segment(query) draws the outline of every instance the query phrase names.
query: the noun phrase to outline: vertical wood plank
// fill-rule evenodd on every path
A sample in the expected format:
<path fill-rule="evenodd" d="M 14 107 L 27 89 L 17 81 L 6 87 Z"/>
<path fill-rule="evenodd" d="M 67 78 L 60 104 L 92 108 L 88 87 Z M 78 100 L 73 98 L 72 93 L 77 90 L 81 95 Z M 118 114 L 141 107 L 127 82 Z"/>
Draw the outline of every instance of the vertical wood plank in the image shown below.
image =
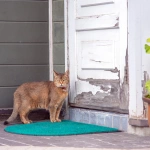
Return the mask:
<path fill-rule="evenodd" d="M 143 80 L 142 77 L 142 52 L 141 47 L 144 47 L 141 44 L 141 22 L 142 24 L 141 18 L 142 20 L 141 12 L 141 8 L 143 1 L 131 0 L 131 1 L 129 0 L 128 3 L 128 55 L 129 73 L 129 114 L 131 118 L 134 117 L 142 118 L 143 116 L 143 110 L 142 91 L 142 86 L 141 81 Z"/>
<path fill-rule="evenodd" d="M 70 80 L 70 90 L 69 99 L 71 103 L 75 103 L 74 99 L 76 95 L 76 89 L 75 85 L 76 73 L 76 46 L 75 41 L 76 43 L 75 25 L 75 16 L 76 18 L 75 14 L 76 14 L 75 10 L 76 10 L 75 8 L 76 4 L 75 6 L 76 1 L 69 0 L 67 1 L 68 5 L 68 9 L 66 10 L 68 14 L 68 23 L 67 25 L 68 35 L 67 39 L 68 43 L 68 50 L 69 64 Z"/>

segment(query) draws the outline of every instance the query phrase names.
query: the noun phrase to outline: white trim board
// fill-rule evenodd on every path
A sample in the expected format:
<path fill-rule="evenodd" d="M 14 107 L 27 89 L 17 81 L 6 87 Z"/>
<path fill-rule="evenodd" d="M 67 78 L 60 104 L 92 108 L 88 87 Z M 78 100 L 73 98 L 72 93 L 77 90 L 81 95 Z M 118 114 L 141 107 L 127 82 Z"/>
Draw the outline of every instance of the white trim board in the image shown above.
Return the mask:
<path fill-rule="evenodd" d="M 49 5 L 49 77 L 52 82 L 53 79 L 53 39 L 52 24 L 52 0 L 50 0 L 48 1 Z"/>
<path fill-rule="evenodd" d="M 131 0 L 133 1 L 128 1 L 128 53 L 129 79 L 129 117 L 132 118 L 142 118 L 143 116 L 143 110 L 142 91 L 142 54 L 141 33 L 141 6 L 143 2 L 144 1 Z"/>

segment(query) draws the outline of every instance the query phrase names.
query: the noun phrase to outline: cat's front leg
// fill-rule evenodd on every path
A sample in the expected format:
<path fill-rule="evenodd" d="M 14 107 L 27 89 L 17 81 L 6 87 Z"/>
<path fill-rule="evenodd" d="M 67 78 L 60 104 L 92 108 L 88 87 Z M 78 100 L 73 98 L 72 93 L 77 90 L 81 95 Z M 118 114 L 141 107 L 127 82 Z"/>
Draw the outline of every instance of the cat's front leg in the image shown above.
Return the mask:
<path fill-rule="evenodd" d="M 60 112 L 63 105 L 63 103 L 62 101 L 57 109 L 56 113 L 56 117 L 55 117 L 57 122 L 61 122 L 61 119 L 59 119 Z"/>
<path fill-rule="evenodd" d="M 50 111 L 49 109 L 50 115 L 50 121 L 52 122 L 56 122 L 55 115 L 56 117 L 56 113 L 58 106 L 59 105 L 54 104 L 50 104 Z"/>

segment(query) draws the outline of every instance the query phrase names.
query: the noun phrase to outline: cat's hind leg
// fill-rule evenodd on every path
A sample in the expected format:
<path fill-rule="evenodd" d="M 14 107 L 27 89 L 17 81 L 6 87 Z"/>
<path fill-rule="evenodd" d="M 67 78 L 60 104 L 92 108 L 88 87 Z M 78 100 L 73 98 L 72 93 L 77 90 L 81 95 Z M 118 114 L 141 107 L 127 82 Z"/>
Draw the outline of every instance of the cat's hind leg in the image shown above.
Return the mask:
<path fill-rule="evenodd" d="M 20 109 L 19 113 L 21 121 L 25 124 L 29 124 L 30 122 L 30 120 L 28 118 L 28 114 L 30 110 L 28 107 L 24 107 Z"/>
<path fill-rule="evenodd" d="M 21 105 L 19 109 L 19 113 L 21 121 L 25 124 L 28 124 L 32 122 L 28 119 L 28 115 L 32 108 L 31 102 L 32 100 L 30 97 L 26 96 L 23 100 L 22 98 L 22 102 Z"/>
<path fill-rule="evenodd" d="M 23 111 L 22 110 L 19 114 L 20 116 L 20 120 L 21 118 L 22 123 L 27 124 L 29 124 L 31 122 L 27 120 L 26 117 L 26 113 Z"/>
<path fill-rule="evenodd" d="M 32 123 L 32 120 L 29 120 L 28 116 L 29 114 L 29 112 L 28 112 L 25 117 L 28 122 L 31 123 Z"/>

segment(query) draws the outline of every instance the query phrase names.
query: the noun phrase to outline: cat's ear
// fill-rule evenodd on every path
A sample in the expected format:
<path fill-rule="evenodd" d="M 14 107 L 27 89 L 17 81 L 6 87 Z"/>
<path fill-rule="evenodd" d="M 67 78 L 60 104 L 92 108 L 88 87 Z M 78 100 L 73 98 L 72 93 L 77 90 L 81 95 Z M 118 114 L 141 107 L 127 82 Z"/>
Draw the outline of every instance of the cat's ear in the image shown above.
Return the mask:
<path fill-rule="evenodd" d="M 55 71 L 53 71 L 54 77 L 55 79 L 58 75 L 59 74 L 55 72 Z"/>
<path fill-rule="evenodd" d="M 68 69 L 65 73 L 66 76 L 69 77 L 69 71 Z"/>

